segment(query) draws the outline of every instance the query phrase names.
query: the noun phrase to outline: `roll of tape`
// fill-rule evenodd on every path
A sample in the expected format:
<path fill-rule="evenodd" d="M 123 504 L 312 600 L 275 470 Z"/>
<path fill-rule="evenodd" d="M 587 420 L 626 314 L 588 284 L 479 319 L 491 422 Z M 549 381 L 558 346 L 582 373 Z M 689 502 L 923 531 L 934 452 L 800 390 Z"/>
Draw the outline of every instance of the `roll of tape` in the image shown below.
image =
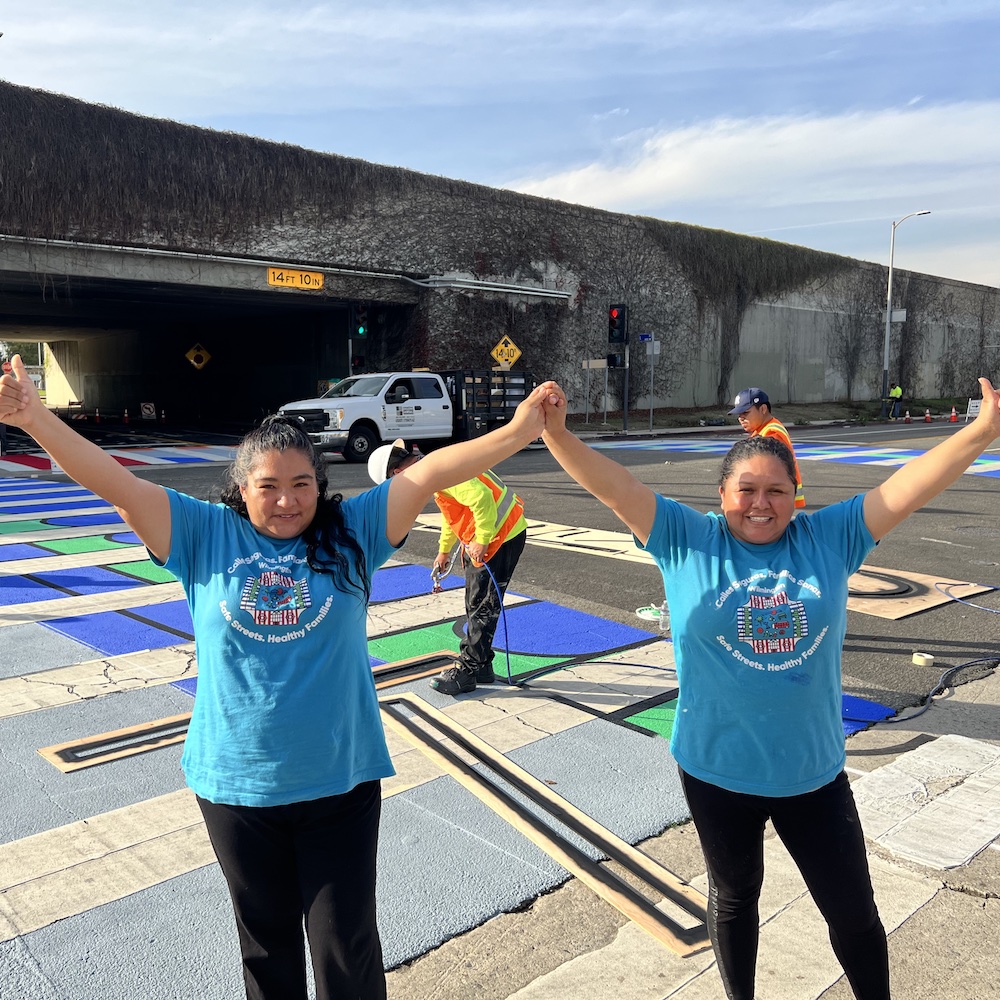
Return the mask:
<path fill-rule="evenodd" d="M 933 666 L 935 657 L 931 654 L 922 652 L 914 652 L 912 656 L 912 664 L 923 667 L 929 667 Z"/>

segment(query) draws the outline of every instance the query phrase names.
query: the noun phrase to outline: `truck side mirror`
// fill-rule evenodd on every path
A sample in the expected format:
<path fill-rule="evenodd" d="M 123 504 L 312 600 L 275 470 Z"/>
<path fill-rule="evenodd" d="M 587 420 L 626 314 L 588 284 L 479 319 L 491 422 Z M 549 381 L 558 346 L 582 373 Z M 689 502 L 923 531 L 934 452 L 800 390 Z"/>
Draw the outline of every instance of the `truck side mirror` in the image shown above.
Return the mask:
<path fill-rule="evenodd" d="M 410 398 L 409 394 L 404 387 L 398 386 L 389 391 L 386 397 L 386 401 L 390 403 L 404 403 Z"/>

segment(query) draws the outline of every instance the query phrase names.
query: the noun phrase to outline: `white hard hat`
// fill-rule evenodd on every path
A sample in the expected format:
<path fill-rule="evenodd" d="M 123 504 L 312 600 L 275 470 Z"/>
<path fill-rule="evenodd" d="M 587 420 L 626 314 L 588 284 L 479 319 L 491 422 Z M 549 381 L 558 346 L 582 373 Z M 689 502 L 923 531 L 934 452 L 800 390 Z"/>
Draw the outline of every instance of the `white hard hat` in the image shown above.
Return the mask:
<path fill-rule="evenodd" d="M 375 484 L 379 484 L 389 478 L 391 472 L 402 462 L 413 455 L 413 451 L 407 448 L 403 439 L 397 439 L 390 444 L 383 445 L 374 450 L 369 458 L 367 467 L 369 476 Z"/>

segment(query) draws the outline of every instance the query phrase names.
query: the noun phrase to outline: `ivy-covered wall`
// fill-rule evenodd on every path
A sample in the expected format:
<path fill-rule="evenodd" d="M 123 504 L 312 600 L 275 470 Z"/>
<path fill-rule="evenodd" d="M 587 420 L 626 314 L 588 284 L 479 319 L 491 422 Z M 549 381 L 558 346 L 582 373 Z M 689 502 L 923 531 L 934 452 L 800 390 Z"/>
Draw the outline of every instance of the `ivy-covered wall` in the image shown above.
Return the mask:
<path fill-rule="evenodd" d="M 607 354 L 607 304 L 628 302 L 631 332 L 651 332 L 663 345 L 653 371 L 656 405 L 722 405 L 744 384 L 763 384 L 777 401 L 872 397 L 881 387 L 885 268 L 783 243 L 655 219 L 611 213 L 246 137 L 155 120 L 0 81 L 0 234 L 128 245 L 365 269 L 396 270 L 417 278 L 444 275 L 564 290 L 569 302 L 486 291 L 429 290 L 367 346 L 373 358 L 388 366 L 485 367 L 491 346 L 507 334 L 524 352 L 518 366 L 565 382 L 577 409 L 584 409 L 585 360 Z M 892 376 L 915 395 L 973 392 L 975 374 L 997 371 L 998 290 L 899 271 L 895 305 L 907 309 L 907 321 L 893 331 Z M 649 371 L 645 352 L 632 348 L 631 398 L 648 406 Z M 590 406 L 597 406 L 604 379 L 594 379 Z M 611 390 L 620 394 L 622 374 L 611 374 Z"/>

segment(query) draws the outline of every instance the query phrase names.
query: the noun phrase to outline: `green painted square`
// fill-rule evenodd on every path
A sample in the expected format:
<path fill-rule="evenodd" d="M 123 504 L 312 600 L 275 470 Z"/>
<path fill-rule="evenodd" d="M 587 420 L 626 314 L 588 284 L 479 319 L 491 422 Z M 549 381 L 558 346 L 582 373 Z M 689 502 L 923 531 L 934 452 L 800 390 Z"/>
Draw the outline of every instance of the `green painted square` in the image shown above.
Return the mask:
<path fill-rule="evenodd" d="M 460 640 L 454 631 L 451 621 L 369 640 L 369 652 L 371 656 L 388 663 L 424 655 L 440 650 L 453 650 L 457 658 Z M 560 656 L 543 656 L 512 653 L 509 658 L 512 678 L 563 662 L 567 658 Z M 494 671 L 499 676 L 507 677 L 507 656 L 503 648 L 495 648 Z"/>
<path fill-rule="evenodd" d="M 672 733 L 676 712 L 677 700 L 673 699 L 660 705 L 647 709 L 627 718 L 627 722 L 663 737 L 669 739 Z"/>
<path fill-rule="evenodd" d="M 172 573 L 148 560 L 142 561 L 114 564 L 109 564 L 108 568 L 136 578 L 142 579 L 152 584 L 158 584 L 175 582 L 177 578 Z"/>
<path fill-rule="evenodd" d="M 23 521 L 0 522 L 0 534 L 12 534 L 33 531 L 54 531 L 53 526 L 47 524 L 40 520 L 25 520 Z"/>
<path fill-rule="evenodd" d="M 35 543 L 40 547 L 62 554 L 71 554 L 119 549 L 130 543 L 115 542 L 101 536 L 90 536 L 90 537 L 59 539 Z"/>

